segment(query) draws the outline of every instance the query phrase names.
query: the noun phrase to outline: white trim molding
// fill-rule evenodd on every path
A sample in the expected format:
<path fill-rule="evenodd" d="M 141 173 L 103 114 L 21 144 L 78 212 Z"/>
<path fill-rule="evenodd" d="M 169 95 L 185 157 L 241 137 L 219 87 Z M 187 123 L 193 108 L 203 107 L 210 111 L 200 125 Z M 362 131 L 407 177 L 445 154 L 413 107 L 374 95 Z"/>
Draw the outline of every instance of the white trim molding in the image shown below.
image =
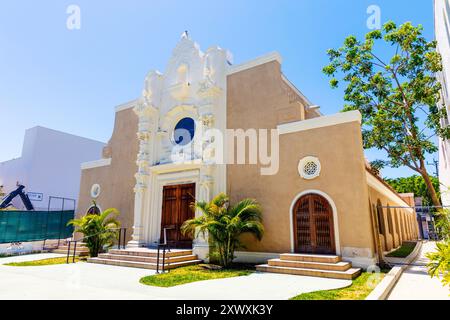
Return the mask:
<path fill-rule="evenodd" d="M 319 190 L 311 189 L 310 190 L 306 190 L 299 193 L 294 199 L 291 204 L 289 212 L 290 216 L 290 228 L 291 248 L 291 252 L 294 253 L 295 251 L 294 223 L 293 218 L 293 212 L 295 205 L 300 198 L 308 194 L 316 194 L 321 196 L 325 198 L 329 203 L 332 209 L 333 213 L 333 223 L 335 239 L 335 243 L 336 255 L 341 255 L 338 218 L 337 208 L 334 202 L 330 196 L 324 192 Z"/>
<path fill-rule="evenodd" d="M 157 165 L 149 167 L 149 170 L 153 173 L 160 174 L 174 172 L 180 172 L 189 170 L 200 169 L 203 164 L 201 160 L 191 160 L 193 161 L 189 161 L 178 163 L 170 163 Z"/>
<path fill-rule="evenodd" d="M 277 52 L 272 52 L 241 64 L 233 66 L 230 67 L 227 74 L 229 75 L 242 71 L 259 66 L 260 65 L 265 64 L 272 61 L 276 61 L 280 63 L 281 64 L 282 63 L 282 59 L 281 55 Z"/>
<path fill-rule="evenodd" d="M 107 158 L 105 159 L 101 159 L 93 161 L 87 162 L 81 164 L 81 170 L 85 170 L 90 169 L 107 166 L 111 165 L 111 158 Z"/>
<path fill-rule="evenodd" d="M 372 174 L 371 173 L 366 171 L 367 183 L 368 185 L 387 197 L 388 198 L 396 205 L 401 207 L 405 207 L 406 210 L 412 213 L 413 213 L 414 210 L 397 194 L 385 185 L 377 178 Z"/>
<path fill-rule="evenodd" d="M 313 107 L 313 103 L 297 88 L 283 73 L 281 76 L 283 81 L 299 96 L 306 102 L 308 110 L 312 105 Z M 319 114 L 321 113 L 319 112 L 318 112 Z"/>
<path fill-rule="evenodd" d="M 354 110 L 356 111 L 350 111 L 327 116 L 323 116 L 311 119 L 298 121 L 279 125 L 277 127 L 280 135 L 292 133 L 309 130 L 319 128 L 336 125 L 352 122 L 357 122 L 361 125 L 361 112 Z"/>
<path fill-rule="evenodd" d="M 119 105 L 115 107 L 115 111 L 116 113 L 118 112 L 132 108 L 134 108 L 139 101 L 139 99 L 135 99 L 135 100 L 130 101 L 123 104 Z"/>

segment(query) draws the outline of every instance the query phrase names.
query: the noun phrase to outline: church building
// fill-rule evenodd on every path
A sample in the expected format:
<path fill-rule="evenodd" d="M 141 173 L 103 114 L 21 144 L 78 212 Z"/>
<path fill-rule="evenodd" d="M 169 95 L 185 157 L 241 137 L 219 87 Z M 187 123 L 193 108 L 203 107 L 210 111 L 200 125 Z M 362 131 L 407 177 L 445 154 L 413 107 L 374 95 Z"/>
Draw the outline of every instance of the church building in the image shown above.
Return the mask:
<path fill-rule="evenodd" d="M 119 218 L 128 231 L 127 250 L 138 252 L 144 248 L 153 248 L 165 239 L 178 249 L 190 250 L 196 260 L 207 260 L 210 249 L 208 239 L 186 237 L 179 231 L 182 223 L 198 214 L 189 208 L 194 200 L 209 201 L 221 191 L 229 195 L 232 203 L 247 198 L 254 198 L 262 205 L 265 234 L 261 242 L 246 234 L 242 240 L 246 248 L 236 252 L 236 261 L 265 264 L 259 270 L 287 273 L 295 267 L 285 261 L 297 260 L 294 254 L 310 255 L 320 262 L 320 256 L 345 263 L 340 271 L 355 274 L 349 266 L 366 268 L 376 264 L 385 253 L 398 247 L 405 241 L 417 239 L 418 229 L 414 211 L 409 204 L 376 174 L 365 159 L 361 131 L 361 114 L 357 111 L 325 115 L 289 81 L 282 71 L 282 58 L 277 52 L 270 53 L 239 65 L 232 65 L 229 51 L 215 46 L 204 51 L 185 33 L 175 48 L 164 72 L 150 71 L 145 79 L 142 96 L 116 108 L 114 131 L 101 159 L 83 164 L 78 215 L 84 215 L 95 200 L 100 209 L 117 208 L 121 213 Z M 239 142 L 248 148 L 242 157 Z M 99 257 L 97 263 L 108 263 L 107 257 Z M 128 259 L 128 264 L 110 263 L 133 266 L 132 259 Z M 252 146 L 258 149 L 255 156 Z"/>

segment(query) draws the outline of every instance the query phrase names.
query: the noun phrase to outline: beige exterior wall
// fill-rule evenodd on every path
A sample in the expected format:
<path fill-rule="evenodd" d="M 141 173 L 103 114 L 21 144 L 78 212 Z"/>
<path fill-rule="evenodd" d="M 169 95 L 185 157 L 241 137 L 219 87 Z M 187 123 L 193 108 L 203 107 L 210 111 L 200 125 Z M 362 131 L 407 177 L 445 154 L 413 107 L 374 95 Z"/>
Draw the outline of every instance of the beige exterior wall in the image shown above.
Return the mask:
<path fill-rule="evenodd" d="M 136 156 L 138 152 L 138 141 L 136 137 L 137 127 L 137 117 L 131 108 L 116 112 L 114 130 L 111 138 L 103 153 L 104 158 L 111 158 L 111 164 L 108 166 L 103 166 L 95 168 L 82 170 L 82 174 L 80 188 L 80 194 L 77 213 L 77 217 L 84 215 L 91 204 L 92 200 L 90 193 L 92 184 L 99 184 L 101 188 L 100 196 L 95 200 L 102 210 L 113 207 L 118 209 L 121 213 L 119 217 L 123 227 L 127 228 L 127 240 L 131 239 L 134 214 L 134 190 L 135 180 L 134 175 L 137 171 L 136 160 Z"/>
<path fill-rule="evenodd" d="M 369 196 L 371 208 L 372 219 L 376 219 L 376 223 L 378 227 L 378 232 L 382 247 L 385 252 L 391 251 L 400 246 L 403 242 L 418 239 L 418 226 L 414 209 L 406 208 L 415 204 L 408 198 L 403 198 L 384 183 L 380 181 L 380 187 L 382 190 L 369 186 Z M 366 174 L 374 176 L 369 172 Z"/>
<path fill-rule="evenodd" d="M 339 250 L 342 255 L 362 259 L 373 259 L 374 246 L 369 208 L 365 168 L 365 160 L 363 154 L 361 132 L 359 122 L 354 122 L 280 135 L 280 168 L 278 174 L 270 176 L 260 176 L 260 165 L 227 165 L 227 189 L 233 202 L 248 197 L 257 199 L 261 204 L 264 211 L 263 215 L 266 232 L 264 238 L 261 242 L 244 239 L 248 251 L 265 252 L 291 252 L 293 248 L 291 217 L 291 206 L 299 194 L 308 190 L 317 190 L 326 194 L 332 199 L 337 210 L 337 222 L 340 246 Z M 280 64 L 273 62 L 231 75 L 228 80 L 227 128 L 259 128 L 274 129 L 286 119 L 280 119 L 280 110 L 292 108 L 290 121 L 302 120 L 301 105 L 290 105 L 281 80 Z M 322 169 L 320 176 L 313 180 L 306 180 L 300 177 L 298 170 L 299 160 L 307 156 L 319 157 Z"/>

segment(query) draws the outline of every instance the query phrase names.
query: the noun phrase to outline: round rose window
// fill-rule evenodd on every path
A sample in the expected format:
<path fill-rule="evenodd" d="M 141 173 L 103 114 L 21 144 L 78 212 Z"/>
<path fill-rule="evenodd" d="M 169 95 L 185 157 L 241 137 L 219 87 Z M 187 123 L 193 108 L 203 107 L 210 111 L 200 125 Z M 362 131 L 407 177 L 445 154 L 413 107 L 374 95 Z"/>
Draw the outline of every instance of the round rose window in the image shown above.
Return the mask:
<path fill-rule="evenodd" d="M 180 120 L 176 125 L 174 129 L 173 135 L 173 139 L 175 143 L 175 144 L 183 146 L 188 144 L 191 143 L 194 137 L 195 133 L 195 121 L 191 118 L 187 117 Z"/>

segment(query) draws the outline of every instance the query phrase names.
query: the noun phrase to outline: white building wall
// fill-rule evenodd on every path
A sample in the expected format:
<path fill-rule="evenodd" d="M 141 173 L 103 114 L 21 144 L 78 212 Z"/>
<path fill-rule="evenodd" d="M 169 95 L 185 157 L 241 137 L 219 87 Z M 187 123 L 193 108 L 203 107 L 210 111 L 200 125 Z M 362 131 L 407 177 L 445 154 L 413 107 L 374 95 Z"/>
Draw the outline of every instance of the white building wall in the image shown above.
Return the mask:
<path fill-rule="evenodd" d="M 438 50 L 442 56 L 443 64 L 443 72 L 437 75 L 443 87 L 442 92 L 442 104 L 445 104 L 448 114 L 448 118 L 442 121 L 441 125 L 445 126 L 449 124 L 450 110 L 450 38 L 450 0 L 435 0 L 435 36 L 438 43 Z M 442 201 L 444 205 L 450 205 L 450 193 L 448 190 L 450 186 L 450 141 L 445 141 L 439 140 L 439 177 L 441 185 Z"/>
<path fill-rule="evenodd" d="M 43 193 L 43 201 L 31 201 L 36 209 L 47 209 L 49 196 L 63 197 L 78 200 L 81 172 L 81 163 L 91 161 L 101 157 L 104 143 L 38 126 L 27 130 L 25 135 L 21 158 L 0 163 L 0 185 L 4 185 L 4 192 L 7 194 L 14 190 L 17 182 L 24 184 L 26 192 Z M 60 209 L 63 202 L 56 200 L 51 204 L 53 209 Z M 20 199 L 15 199 L 13 205 L 20 209 L 25 209 Z M 73 209 L 73 203 L 68 203 L 65 209 Z"/>

